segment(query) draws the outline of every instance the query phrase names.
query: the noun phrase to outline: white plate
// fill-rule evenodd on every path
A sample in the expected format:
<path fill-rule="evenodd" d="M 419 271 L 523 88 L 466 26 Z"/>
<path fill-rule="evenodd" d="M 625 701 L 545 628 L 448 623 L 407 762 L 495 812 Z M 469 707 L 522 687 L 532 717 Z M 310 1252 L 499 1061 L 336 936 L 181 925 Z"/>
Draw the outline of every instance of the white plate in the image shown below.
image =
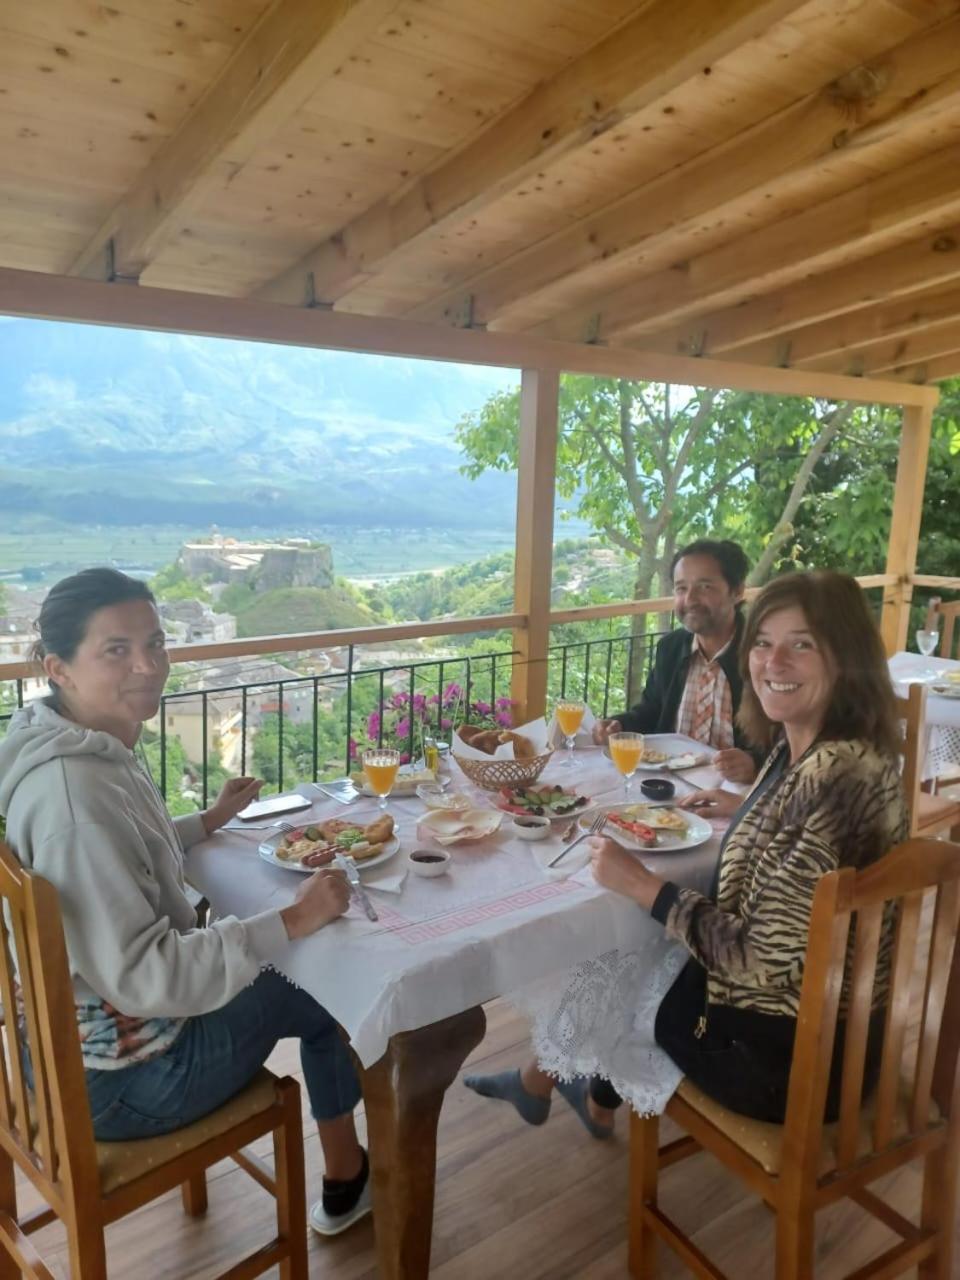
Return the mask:
<path fill-rule="evenodd" d="M 935 679 L 930 682 L 929 687 L 931 692 L 936 696 L 951 699 L 960 699 L 960 683 L 953 682 L 947 683 Z"/>
<path fill-rule="evenodd" d="M 688 828 L 684 835 L 657 828 L 658 844 L 652 848 L 639 843 L 629 833 L 614 826 L 604 831 L 625 847 L 634 851 L 652 854 L 680 851 L 695 848 L 708 841 L 714 834 L 711 824 L 700 816 L 690 811 L 681 811 Z M 628 804 L 602 805 L 603 812 L 622 812 L 626 809 L 633 808 L 642 802 L 638 801 Z M 590 821 L 582 826 L 589 830 Z"/>
<path fill-rule="evenodd" d="M 281 859 L 276 856 L 276 849 L 282 843 L 284 832 L 278 834 L 263 842 L 258 847 L 258 853 L 266 862 L 285 870 L 306 874 L 310 874 L 319 868 L 305 866 L 299 862 Z M 381 864 L 394 856 L 400 849 L 400 840 L 395 833 L 387 843 L 385 849 L 380 853 L 368 859 L 356 859 L 356 865 L 359 871 Z M 350 853 L 345 848 L 343 853 Z"/>
<path fill-rule="evenodd" d="M 542 815 L 548 818 L 553 822 L 567 822 L 577 819 L 585 814 L 594 812 L 598 805 L 592 798 L 587 797 L 587 804 L 563 814 L 546 812 Z M 498 794 L 493 801 L 494 807 L 501 811 L 509 818 L 524 816 L 524 814 L 516 813 L 505 807 L 506 803 Z M 563 789 L 576 795 L 582 794 L 577 788 L 565 788 Z M 529 785 L 533 787 L 550 784 L 541 784 L 536 782 Z"/>
<path fill-rule="evenodd" d="M 501 825 L 504 815 L 501 810 L 473 808 L 455 814 L 448 811 L 435 810 L 424 813 L 418 820 L 418 826 L 423 828 L 440 843 L 444 845 L 482 840 L 495 833 Z M 460 828 L 470 828 L 470 834 L 458 834 Z"/>
<path fill-rule="evenodd" d="M 429 779 L 420 775 L 425 771 L 417 769 L 411 773 L 406 766 L 401 766 L 390 794 L 390 798 L 403 798 L 416 796 L 416 786 L 428 781 L 435 781 L 440 787 L 445 789 L 450 783 L 450 777 L 442 774 Z M 378 794 L 371 789 L 368 782 L 364 781 L 359 787 L 360 792 L 365 796 L 374 797 Z M 352 780 L 356 786 L 359 781 L 354 774 Z"/>
<path fill-rule="evenodd" d="M 705 753 L 694 757 L 691 753 L 673 753 L 664 761 L 656 763 L 640 762 L 637 767 L 638 771 L 646 772 L 671 771 L 678 772 L 688 769 L 705 767 L 710 764 L 711 757 Z M 608 747 L 603 747 L 603 755 L 613 763 Z M 670 763 L 674 758 L 685 762 L 678 764 Z"/>

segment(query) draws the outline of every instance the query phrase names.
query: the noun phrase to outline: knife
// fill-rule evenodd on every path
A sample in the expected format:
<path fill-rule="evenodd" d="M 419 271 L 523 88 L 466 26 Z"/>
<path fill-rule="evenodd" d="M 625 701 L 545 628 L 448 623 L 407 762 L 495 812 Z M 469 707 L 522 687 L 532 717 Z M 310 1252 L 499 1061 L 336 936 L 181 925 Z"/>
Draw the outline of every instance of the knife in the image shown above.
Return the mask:
<path fill-rule="evenodd" d="M 353 858 L 340 852 L 334 855 L 334 863 L 345 873 L 350 884 L 354 895 L 364 911 L 368 919 L 372 921 L 378 921 L 379 917 L 370 901 L 368 896 L 361 883 L 357 867 Z"/>

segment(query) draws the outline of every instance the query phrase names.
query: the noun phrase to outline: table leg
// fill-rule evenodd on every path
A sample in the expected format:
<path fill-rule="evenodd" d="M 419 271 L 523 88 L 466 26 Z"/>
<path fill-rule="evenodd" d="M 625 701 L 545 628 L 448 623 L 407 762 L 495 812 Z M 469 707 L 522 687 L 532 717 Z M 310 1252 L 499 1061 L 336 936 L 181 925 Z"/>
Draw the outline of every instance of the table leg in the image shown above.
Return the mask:
<path fill-rule="evenodd" d="M 477 1007 L 417 1030 L 393 1035 L 385 1055 L 369 1068 L 360 1070 L 369 1138 L 378 1274 L 385 1280 L 425 1280 L 429 1272 L 436 1170 L 436 1133 L 443 1097 L 470 1051 L 482 1040 L 486 1025 L 483 1010 Z"/>

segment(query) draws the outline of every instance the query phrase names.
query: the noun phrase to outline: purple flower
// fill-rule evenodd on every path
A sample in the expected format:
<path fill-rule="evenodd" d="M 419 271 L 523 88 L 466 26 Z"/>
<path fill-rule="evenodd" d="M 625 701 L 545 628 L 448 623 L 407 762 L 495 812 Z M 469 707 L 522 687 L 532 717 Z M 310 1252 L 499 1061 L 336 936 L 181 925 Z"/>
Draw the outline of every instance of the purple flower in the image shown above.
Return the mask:
<path fill-rule="evenodd" d="M 410 763 L 411 758 L 409 754 L 405 752 L 401 752 L 400 757 L 400 764 L 406 764 Z"/>
<path fill-rule="evenodd" d="M 479 701 L 473 704 L 473 711 L 480 716 L 489 716 L 493 708 L 490 703 Z"/>
<path fill-rule="evenodd" d="M 367 724 L 367 735 L 371 740 L 375 740 L 379 737 L 381 719 L 379 711 L 372 711 L 368 717 Z"/>
<path fill-rule="evenodd" d="M 404 717 L 396 723 L 394 732 L 398 739 L 403 740 L 409 736 L 411 723 L 409 717 Z"/>
<path fill-rule="evenodd" d="M 390 698 L 388 705 L 395 709 L 401 709 L 405 707 L 408 701 L 408 695 L 404 692 L 398 692 Z"/>
<path fill-rule="evenodd" d="M 442 718 L 440 722 L 440 726 L 442 730 L 450 730 L 453 726 L 453 722 L 448 718 Z"/>
<path fill-rule="evenodd" d="M 426 705 L 426 697 L 422 694 L 415 694 L 413 701 L 414 709 L 419 712 L 423 711 Z"/>
<path fill-rule="evenodd" d="M 440 702 L 440 696 L 435 694 L 429 697 L 427 701 L 434 706 Z"/>
<path fill-rule="evenodd" d="M 353 737 L 350 737 L 348 746 L 350 759 L 356 759 L 358 755 L 358 745 L 356 741 Z"/>
<path fill-rule="evenodd" d="M 507 728 L 511 726 L 512 721 L 512 717 L 509 712 L 498 712 L 495 717 L 496 724 L 501 727 Z"/>
<path fill-rule="evenodd" d="M 500 710 L 507 708 L 512 708 L 514 704 L 512 698 L 502 696 L 496 699 L 496 707 Z"/>
<path fill-rule="evenodd" d="M 455 682 L 450 682 L 444 690 L 443 698 L 445 704 L 458 699 L 462 696 L 463 691 L 461 686 Z"/>

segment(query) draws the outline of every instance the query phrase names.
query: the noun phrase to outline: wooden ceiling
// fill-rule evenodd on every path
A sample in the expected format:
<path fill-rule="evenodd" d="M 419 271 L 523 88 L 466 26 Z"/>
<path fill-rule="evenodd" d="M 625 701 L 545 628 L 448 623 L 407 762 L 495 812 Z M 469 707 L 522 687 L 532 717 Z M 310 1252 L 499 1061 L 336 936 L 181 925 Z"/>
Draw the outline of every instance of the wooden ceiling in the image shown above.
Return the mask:
<path fill-rule="evenodd" d="M 953 0 L 263 0 L 0 0 L 0 266 L 370 315 L 773 367 L 921 383 L 960 374 L 960 4 Z"/>

